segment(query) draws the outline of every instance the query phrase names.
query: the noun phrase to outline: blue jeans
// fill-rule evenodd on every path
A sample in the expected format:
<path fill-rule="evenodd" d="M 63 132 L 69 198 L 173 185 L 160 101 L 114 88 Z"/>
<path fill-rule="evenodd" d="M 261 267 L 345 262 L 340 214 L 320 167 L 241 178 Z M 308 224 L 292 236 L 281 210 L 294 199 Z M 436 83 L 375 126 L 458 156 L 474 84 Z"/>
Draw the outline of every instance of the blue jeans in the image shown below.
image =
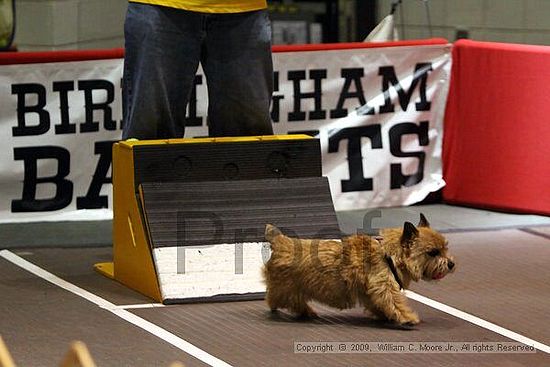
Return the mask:
<path fill-rule="evenodd" d="M 125 24 L 125 51 L 123 83 L 123 139 L 134 138 L 142 139 L 179 138 L 184 136 L 186 108 L 193 86 L 194 79 L 200 61 L 204 71 L 208 92 L 208 123 L 210 136 L 228 136 L 269 135 L 273 133 L 269 110 L 273 89 L 273 67 L 271 53 L 271 28 L 267 10 L 230 14 L 206 14 L 165 7 L 129 2 Z"/>

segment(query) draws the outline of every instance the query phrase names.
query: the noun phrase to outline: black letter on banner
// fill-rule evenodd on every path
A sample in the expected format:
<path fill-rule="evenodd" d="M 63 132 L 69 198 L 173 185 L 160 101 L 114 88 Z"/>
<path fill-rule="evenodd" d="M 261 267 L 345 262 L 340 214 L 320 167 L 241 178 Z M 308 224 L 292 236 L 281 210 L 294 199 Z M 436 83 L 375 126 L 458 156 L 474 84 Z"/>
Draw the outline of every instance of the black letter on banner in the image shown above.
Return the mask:
<path fill-rule="evenodd" d="M 372 149 L 382 149 L 381 124 L 347 128 L 342 129 L 333 134 L 329 134 L 329 145 L 328 152 L 333 153 L 338 152 L 339 144 L 341 140 L 348 139 L 348 159 L 350 180 L 341 180 L 342 192 L 363 191 L 369 191 L 373 189 L 373 185 L 372 178 L 365 178 L 363 170 L 363 158 L 361 152 L 361 138 L 366 137 L 370 138 Z"/>
<path fill-rule="evenodd" d="M 23 136 L 38 135 L 46 133 L 50 127 L 50 116 L 47 110 L 44 109 L 46 102 L 46 90 L 43 85 L 31 83 L 31 84 L 13 84 L 11 93 L 17 95 L 17 127 L 12 127 L 12 132 L 13 136 Z M 38 125 L 31 126 L 27 126 L 25 116 L 26 113 L 38 113 L 39 121 Z M 32 106 L 26 106 L 26 95 L 34 93 L 37 97 L 37 104 Z"/>
<path fill-rule="evenodd" d="M 309 71 L 309 77 L 314 80 L 314 92 L 304 93 L 301 92 L 300 81 L 306 79 L 305 70 L 291 71 L 288 72 L 288 79 L 293 81 L 294 111 L 288 114 L 288 121 L 302 121 L 306 120 L 306 113 L 301 111 L 301 99 L 313 98 L 314 102 L 315 110 L 309 112 L 309 120 L 317 120 L 326 118 L 326 111 L 321 109 L 322 107 L 322 79 L 326 79 L 327 75 L 327 70 L 323 69 Z"/>
<path fill-rule="evenodd" d="M 93 110 L 104 110 L 104 126 L 106 130 L 116 130 L 116 123 L 112 117 L 112 110 L 110 105 L 114 100 L 114 85 L 110 82 L 106 80 L 87 80 L 78 82 L 78 89 L 84 91 L 85 101 L 85 122 L 80 124 L 80 132 L 95 132 L 99 131 L 99 123 L 93 120 Z M 93 90 L 105 90 L 107 93 L 106 101 L 98 103 L 94 103 L 93 98 Z"/>
<path fill-rule="evenodd" d="M 416 111 L 429 111 L 431 107 L 431 102 L 427 101 L 426 89 L 428 73 L 433 70 L 431 63 L 420 63 L 416 64 L 412 82 L 408 91 L 405 91 L 398 80 L 393 66 L 381 67 L 380 66 L 379 73 L 383 78 L 382 83 L 382 88 L 385 100 L 385 104 L 380 107 L 380 113 L 389 113 L 394 112 L 394 106 L 391 100 L 389 90 L 390 84 L 397 90 L 400 105 L 403 111 L 406 111 L 413 93 L 420 80 L 419 94 L 420 92 L 420 101 L 415 104 Z"/>
<path fill-rule="evenodd" d="M 11 206 L 12 212 L 31 212 L 52 211 L 64 208 L 71 203 L 73 191 L 73 183 L 65 178 L 70 173 L 70 152 L 61 147 L 51 146 L 40 146 L 36 147 L 14 148 L 14 160 L 24 160 L 24 171 L 23 194 L 21 200 L 13 200 Z M 58 169 L 56 176 L 44 177 L 38 177 L 38 159 L 57 159 Z M 56 185 L 56 192 L 55 197 L 48 199 L 36 199 L 36 191 L 37 185 L 43 183 L 50 183 Z"/>
<path fill-rule="evenodd" d="M 415 134 L 418 136 L 419 146 L 427 146 L 429 143 L 429 137 L 428 135 L 429 125 L 428 121 L 421 121 L 419 126 L 414 123 L 401 123 L 394 126 L 389 130 L 390 144 L 390 150 L 393 156 L 398 157 L 416 157 L 419 159 L 419 163 L 417 172 L 411 175 L 404 175 L 402 172 L 402 164 L 391 164 L 391 189 L 398 189 L 403 186 L 408 187 L 412 186 L 421 182 L 423 179 L 425 156 L 425 152 L 421 151 L 413 152 L 403 152 L 401 148 L 401 140 L 403 135 L 410 134 Z"/>
<path fill-rule="evenodd" d="M 188 115 L 186 118 L 186 126 L 202 126 L 203 121 L 202 117 L 197 116 L 197 85 L 202 85 L 202 75 L 196 75 L 194 79 L 193 85 L 190 96 L 187 108 L 188 108 Z"/>
<path fill-rule="evenodd" d="M 55 126 L 55 134 L 72 134 L 76 132 L 76 124 L 70 124 L 69 114 L 68 91 L 74 91 L 74 81 L 62 81 L 60 82 L 53 82 L 53 91 L 59 92 L 60 110 L 61 123 Z"/>
<path fill-rule="evenodd" d="M 111 166 L 112 160 L 112 144 L 116 141 L 102 141 L 98 142 L 95 142 L 94 149 L 94 154 L 100 156 L 90 185 L 87 193 L 85 197 L 77 197 L 77 209 L 91 209 L 108 208 L 108 196 L 100 196 L 100 192 L 103 185 L 112 183 L 112 177 L 107 177 L 107 174 Z"/>
<path fill-rule="evenodd" d="M 273 94 L 272 99 L 271 119 L 275 123 L 279 122 L 280 120 L 280 100 L 284 99 L 284 95 L 277 95 Z M 279 90 L 279 72 L 275 70 L 274 75 L 274 92 L 278 92 Z"/>
<path fill-rule="evenodd" d="M 361 68 L 350 68 L 348 69 L 342 69 L 341 76 L 345 78 L 345 83 L 341 92 L 339 98 L 336 108 L 330 111 L 330 118 L 337 118 L 346 117 L 348 114 L 348 110 L 342 107 L 346 100 L 352 98 L 358 98 L 360 107 L 359 106 L 358 113 L 362 115 L 370 115 L 374 114 L 374 109 L 366 104 L 367 102 L 364 96 L 364 92 L 362 86 L 361 79 L 364 75 L 364 70 Z M 353 81 L 355 88 L 355 92 L 350 92 L 350 88 Z"/>

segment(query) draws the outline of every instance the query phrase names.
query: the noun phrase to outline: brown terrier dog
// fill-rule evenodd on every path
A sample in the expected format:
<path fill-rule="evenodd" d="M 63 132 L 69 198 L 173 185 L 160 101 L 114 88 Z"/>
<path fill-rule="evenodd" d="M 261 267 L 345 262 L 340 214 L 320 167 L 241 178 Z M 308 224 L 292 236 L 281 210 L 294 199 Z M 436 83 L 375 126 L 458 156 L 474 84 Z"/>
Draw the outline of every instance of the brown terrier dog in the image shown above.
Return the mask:
<path fill-rule="evenodd" d="M 439 233 L 431 229 L 425 217 L 422 213 L 418 228 L 409 222 L 405 222 L 404 227 L 382 230 L 378 239 L 364 235 L 354 235 L 338 240 L 323 240 L 291 238 L 284 235 L 273 225 L 267 224 L 265 237 L 271 244 L 272 254 L 263 271 L 267 287 L 266 300 L 272 311 L 282 308 L 286 308 L 301 317 L 313 317 L 317 316 L 308 304 L 311 299 L 339 309 L 346 309 L 359 305 L 372 312 L 375 317 L 390 320 L 402 325 L 415 325 L 420 321 L 416 313 L 410 309 L 401 290 L 407 288 L 411 280 L 439 280 L 454 269 L 455 265 L 452 258 L 448 255 L 447 240 Z"/>

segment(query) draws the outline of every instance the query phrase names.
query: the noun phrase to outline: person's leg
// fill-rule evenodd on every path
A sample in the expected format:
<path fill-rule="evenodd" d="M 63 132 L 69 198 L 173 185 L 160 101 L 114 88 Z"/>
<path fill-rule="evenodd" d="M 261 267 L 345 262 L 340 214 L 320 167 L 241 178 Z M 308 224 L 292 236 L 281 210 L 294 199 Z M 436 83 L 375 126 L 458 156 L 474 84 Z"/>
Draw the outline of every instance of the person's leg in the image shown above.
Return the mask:
<path fill-rule="evenodd" d="M 205 46 L 201 61 L 207 81 L 209 99 L 208 118 L 210 136 L 230 136 L 269 135 L 273 134 L 269 110 L 273 89 L 273 67 L 271 53 L 271 27 L 267 10 L 233 14 L 215 14 L 207 16 Z"/>
<path fill-rule="evenodd" d="M 200 58 L 201 42 L 204 37 L 203 26 L 204 15 L 176 9 L 129 2 L 125 25 L 125 53 L 123 83 L 123 139 L 133 138 L 146 139 L 183 137 L 184 133 L 186 107 Z"/>

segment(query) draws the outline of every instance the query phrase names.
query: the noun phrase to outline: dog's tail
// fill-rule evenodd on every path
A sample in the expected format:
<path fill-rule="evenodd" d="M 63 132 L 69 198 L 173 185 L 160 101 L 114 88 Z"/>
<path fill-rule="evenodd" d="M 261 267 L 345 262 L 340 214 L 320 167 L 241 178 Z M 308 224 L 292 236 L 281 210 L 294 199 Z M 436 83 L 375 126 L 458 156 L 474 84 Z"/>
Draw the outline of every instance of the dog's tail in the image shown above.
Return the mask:
<path fill-rule="evenodd" d="M 275 226 L 271 224 L 266 224 L 265 231 L 265 239 L 270 242 L 272 242 L 275 237 L 282 235 L 282 232 Z"/>

